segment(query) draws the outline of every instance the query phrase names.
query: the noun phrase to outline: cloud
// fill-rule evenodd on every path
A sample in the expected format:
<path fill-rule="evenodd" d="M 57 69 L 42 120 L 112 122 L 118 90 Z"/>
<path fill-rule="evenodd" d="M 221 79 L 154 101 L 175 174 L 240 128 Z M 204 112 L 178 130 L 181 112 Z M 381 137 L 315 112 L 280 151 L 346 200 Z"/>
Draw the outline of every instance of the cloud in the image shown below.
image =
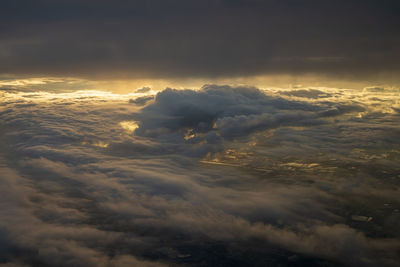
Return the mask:
<path fill-rule="evenodd" d="M 364 91 L 367 92 L 382 92 L 386 89 L 384 87 L 374 86 L 372 87 L 366 87 L 362 90 Z"/>
<path fill-rule="evenodd" d="M 314 89 L 301 89 L 297 90 L 292 90 L 287 92 L 283 92 L 282 94 L 299 97 L 310 98 L 318 98 L 329 97 L 330 95 L 320 90 Z"/>
<path fill-rule="evenodd" d="M 154 96 L 145 96 L 141 97 L 138 97 L 134 99 L 130 99 L 129 102 L 133 104 L 140 105 L 144 105 L 151 100 L 155 99 L 154 98 Z"/>
<path fill-rule="evenodd" d="M 151 87 L 145 86 L 146 87 L 139 88 L 134 91 L 137 93 L 147 93 L 151 91 Z"/>
<path fill-rule="evenodd" d="M 373 93 L 335 89 L 317 89 L 327 95 L 322 98 L 305 98 L 284 94 L 285 90 L 207 85 L 198 90 L 183 90 L 167 89 L 155 95 L 154 100 L 143 105 L 131 101 L 135 96 L 96 92 L 55 93 L 4 92 L 0 108 L 2 136 L 0 162 L 0 227 L 0 262 L 9 265 L 76 266 L 118 266 L 257 265 L 268 263 L 272 265 L 396 266 L 400 239 L 398 227 L 400 202 L 397 179 L 400 154 L 398 114 L 387 111 L 399 100 L 395 92 L 385 90 L 377 100 Z M 369 222 L 353 221 L 354 216 L 373 217 Z"/>
<path fill-rule="evenodd" d="M 21 76 L 51 76 L 97 78 L 145 77 L 149 78 L 226 77 L 271 74 L 286 74 L 315 73 L 354 78 L 372 78 L 386 72 L 395 76 L 398 72 L 399 49 L 394 45 L 389 48 L 381 44 L 398 44 L 399 10 L 398 0 L 390 0 L 383 3 L 371 0 L 360 3 L 355 0 L 343 2 L 331 1 L 324 3 L 313 1 L 283 3 L 278 1 L 239 0 L 231 1 L 185 1 L 181 0 L 115 1 L 111 4 L 103 0 L 94 6 L 91 1 L 63 1 L 56 4 L 40 0 L 35 6 L 26 0 L 4 0 L 1 7 L 1 23 L 8 27 L 2 27 L 0 73 Z"/>
<path fill-rule="evenodd" d="M 309 103 L 285 99 L 273 96 L 268 96 L 258 89 L 251 87 L 237 87 L 206 85 L 200 91 L 167 89 L 157 94 L 154 102 L 141 110 L 135 117 L 140 121 L 136 134 L 142 136 L 153 136 L 169 138 L 185 139 L 185 134 L 190 133 L 192 142 L 200 142 L 208 139 L 212 142 L 219 138 L 245 137 L 257 131 L 277 128 L 283 126 L 309 126 L 324 123 L 319 119 L 323 117 L 337 116 L 353 112 L 360 112 L 365 109 L 360 105 L 354 104 L 342 104 L 328 103 L 323 107 Z"/>

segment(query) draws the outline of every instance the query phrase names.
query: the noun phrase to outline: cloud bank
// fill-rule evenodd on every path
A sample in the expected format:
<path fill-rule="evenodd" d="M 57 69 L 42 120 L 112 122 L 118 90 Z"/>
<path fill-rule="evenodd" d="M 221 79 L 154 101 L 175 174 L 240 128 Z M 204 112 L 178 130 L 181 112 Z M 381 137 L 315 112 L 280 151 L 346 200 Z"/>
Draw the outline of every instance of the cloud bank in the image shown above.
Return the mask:
<path fill-rule="evenodd" d="M 155 94 L 146 90 L 127 95 L 90 91 L 67 93 L 2 91 L 0 117 L 1 130 L 0 181 L 0 266 L 274 266 L 396 266 L 399 260 L 400 234 L 397 226 L 400 219 L 399 177 L 400 143 L 398 139 L 400 132 L 399 95 L 397 89 L 367 90 L 362 92 L 348 89 L 321 88 L 271 89 L 206 85 L 198 90 L 167 89 Z"/>

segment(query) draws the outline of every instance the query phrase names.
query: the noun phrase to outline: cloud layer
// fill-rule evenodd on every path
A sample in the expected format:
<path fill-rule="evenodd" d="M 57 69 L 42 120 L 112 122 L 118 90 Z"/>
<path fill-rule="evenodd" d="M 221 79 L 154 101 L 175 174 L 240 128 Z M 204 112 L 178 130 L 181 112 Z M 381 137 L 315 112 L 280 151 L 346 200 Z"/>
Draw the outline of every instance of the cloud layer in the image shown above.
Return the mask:
<path fill-rule="evenodd" d="M 320 88 L 274 89 L 206 85 L 198 90 L 183 90 L 167 89 L 154 95 L 146 90 L 127 95 L 88 91 L 70 93 L 30 92 L 2 92 L 0 115 L 1 130 L 0 181 L 0 265 L 9 266 L 208 266 L 395 266 L 399 260 L 400 234 L 397 226 L 400 219 L 399 176 L 400 144 L 399 139 L 399 91 L 393 88 L 367 89 L 362 92 L 348 89 Z"/>
<path fill-rule="evenodd" d="M 309 0 L 304 1 L 214 0 L 193 1 L 175 0 L 96 1 L 84 0 L 56 1 L 41 0 L 33 2 L 26 0 L 3 0 L 0 7 L 0 48 L 0 73 L 13 75 L 79 77 L 89 78 L 137 77 L 141 78 L 224 77 L 255 75 L 313 73 L 368 78 L 384 73 L 399 74 L 399 39 L 398 35 L 400 6 L 397 0 L 378 1 L 372 0 L 325 1 Z"/>

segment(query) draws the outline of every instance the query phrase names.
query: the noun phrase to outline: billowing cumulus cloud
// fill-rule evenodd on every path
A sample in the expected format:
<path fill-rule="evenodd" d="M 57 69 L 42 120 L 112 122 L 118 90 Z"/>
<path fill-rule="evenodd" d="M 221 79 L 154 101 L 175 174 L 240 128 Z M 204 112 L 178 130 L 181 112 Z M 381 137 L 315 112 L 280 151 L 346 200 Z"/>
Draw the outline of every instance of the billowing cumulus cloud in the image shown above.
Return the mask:
<path fill-rule="evenodd" d="M 166 89 L 156 94 L 146 88 L 125 96 L 92 90 L 67 93 L 5 91 L 1 93 L 0 120 L 1 131 L 0 178 L 0 266 L 292 266 L 396 266 L 399 260 L 400 233 L 397 227 L 400 219 L 399 168 L 400 157 L 398 95 L 398 89 L 368 90 L 361 91 L 331 88 L 262 89 L 247 87 L 206 85 L 197 90 Z"/>
<path fill-rule="evenodd" d="M 135 133 L 140 136 L 153 136 L 169 138 L 175 137 L 179 140 L 188 139 L 192 142 L 201 142 L 206 139 L 213 143 L 219 143 L 218 139 L 222 139 L 247 136 L 258 131 L 277 128 L 281 126 L 307 126 L 323 124 L 322 118 L 342 115 L 346 113 L 365 110 L 360 104 L 349 104 L 326 103 L 321 106 L 299 101 L 289 100 L 274 96 L 268 96 L 256 88 L 221 86 L 203 86 L 201 91 L 168 89 L 156 95 L 155 102 L 142 109 L 140 113 L 135 116 L 140 122 L 140 127 Z"/>

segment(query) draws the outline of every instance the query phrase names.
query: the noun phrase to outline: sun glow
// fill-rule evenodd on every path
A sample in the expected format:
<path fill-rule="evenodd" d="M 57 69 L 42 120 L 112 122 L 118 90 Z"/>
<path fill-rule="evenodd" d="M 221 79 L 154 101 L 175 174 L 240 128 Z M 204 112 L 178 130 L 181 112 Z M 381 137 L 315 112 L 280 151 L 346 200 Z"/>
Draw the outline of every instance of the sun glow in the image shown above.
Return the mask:
<path fill-rule="evenodd" d="M 1 94 L 3 102 L 14 101 L 19 99 L 21 100 L 35 102 L 45 102 L 51 100 L 53 101 L 72 100 L 79 102 L 80 101 L 87 101 L 88 99 L 95 100 L 124 100 L 129 101 L 129 99 L 156 94 L 156 92 L 151 90 L 147 92 L 136 93 L 136 92 L 124 94 L 119 94 L 107 91 L 89 90 L 81 90 L 77 91 L 64 93 L 56 93 L 44 91 L 28 92 L 2 92 Z"/>
<path fill-rule="evenodd" d="M 135 131 L 139 126 L 137 122 L 133 121 L 123 121 L 118 124 L 128 133 L 131 134 L 135 132 Z"/>

